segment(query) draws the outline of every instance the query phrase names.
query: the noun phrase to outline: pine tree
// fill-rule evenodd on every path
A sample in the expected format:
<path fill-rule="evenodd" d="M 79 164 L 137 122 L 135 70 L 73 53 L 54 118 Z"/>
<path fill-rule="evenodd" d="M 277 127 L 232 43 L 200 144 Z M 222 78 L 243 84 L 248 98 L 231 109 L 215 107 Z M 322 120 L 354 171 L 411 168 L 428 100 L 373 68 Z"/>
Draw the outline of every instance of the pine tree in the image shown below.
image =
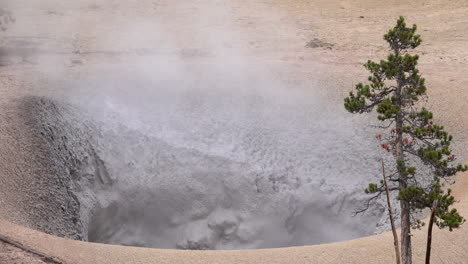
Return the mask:
<path fill-rule="evenodd" d="M 421 107 L 423 99 L 427 100 L 425 80 L 417 68 L 419 56 L 408 54 L 409 50 L 414 49 L 420 45 L 422 41 L 420 35 L 416 34 L 417 26 L 407 27 L 404 18 L 400 16 L 395 27 L 391 29 L 384 35 L 384 39 L 389 45 L 392 52 L 386 59 L 379 62 L 369 61 L 363 65 L 370 73 L 367 84 L 359 83 L 344 101 L 345 109 L 352 113 L 368 113 L 375 109 L 382 128 L 385 132 L 376 136 L 381 142 L 381 147 L 392 155 L 394 159 L 394 173 L 387 178 L 391 184 L 388 190 L 397 192 L 397 198 L 400 204 L 401 228 L 401 247 L 402 263 L 408 264 L 412 263 L 411 227 L 422 227 L 424 223 L 413 218 L 416 213 L 437 204 L 435 211 L 435 224 L 441 228 L 457 228 L 465 221 L 456 209 L 450 209 L 455 201 L 450 189 L 444 188 L 443 183 L 448 180 L 458 172 L 468 170 L 468 165 L 452 165 L 457 160 L 452 153 L 450 147 L 453 137 L 440 125 L 434 123 L 432 114 L 428 109 Z M 378 198 L 385 190 L 383 183 L 378 184 L 371 183 L 364 192 L 374 195 L 368 201 Z"/>

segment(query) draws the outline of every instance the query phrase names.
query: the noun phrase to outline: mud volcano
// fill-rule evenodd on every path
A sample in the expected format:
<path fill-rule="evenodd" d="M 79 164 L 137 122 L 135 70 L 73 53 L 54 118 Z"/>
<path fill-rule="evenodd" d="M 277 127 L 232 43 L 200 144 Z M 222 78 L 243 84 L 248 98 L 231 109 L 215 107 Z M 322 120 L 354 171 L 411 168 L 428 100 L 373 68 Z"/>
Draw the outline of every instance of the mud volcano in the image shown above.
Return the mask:
<path fill-rule="evenodd" d="M 365 218 L 351 216 L 353 210 L 361 204 L 364 198 L 362 191 L 366 173 L 372 177 L 378 169 L 371 155 L 367 167 L 351 168 L 350 163 L 355 162 L 356 156 L 342 152 L 369 147 L 345 141 L 353 131 L 334 128 L 340 121 L 321 120 L 323 125 L 311 125 L 310 120 L 321 116 L 303 116 L 284 126 L 285 119 L 278 123 L 261 123 L 256 119 L 232 119 L 222 124 L 219 118 L 203 130 L 186 116 L 177 121 L 179 132 L 187 132 L 181 137 L 171 137 L 162 129 L 153 134 L 129 124 L 123 116 L 109 110 L 113 117 L 95 118 L 91 108 L 85 109 L 81 106 L 42 97 L 26 97 L 20 104 L 23 119 L 28 126 L 36 154 L 49 176 L 43 179 L 45 198 L 38 200 L 42 207 L 29 212 L 36 228 L 60 236 L 103 243 L 163 248 L 194 249 L 233 249 L 279 247 L 314 244 L 350 239 L 378 232 L 386 228 L 384 206 L 373 206 Z M 201 110 L 196 106 L 189 110 L 181 109 L 185 114 Z M 260 110 L 256 104 L 253 109 L 254 117 Z M 264 103 L 268 104 L 268 98 L 261 98 Z M 206 138 L 200 144 L 199 138 Z"/>
<path fill-rule="evenodd" d="M 196 249 L 233 249 L 279 247 L 316 244 L 350 239 L 383 231 L 387 228 L 384 206 L 377 204 L 369 210 L 366 217 L 352 217 L 352 212 L 366 199 L 361 189 L 371 180 L 380 179 L 377 158 L 373 131 L 362 131 L 360 121 L 352 119 L 344 111 L 341 100 L 333 101 L 324 93 L 328 88 L 317 78 L 280 78 L 291 73 L 288 67 L 275 65 L 249 54 L 242 43 L 231 42 L 242 32 L 228 30 L 231 12 L 216 4 L 211 13 L 217 14 L 191 29 L 185 22 L 180 37 L 188 37 L 187 41 L 172 41 L 173 30 L 166 31 L 162 25 L 171 25 L 157 8 L 144 19 L 131 22 L 127 19 L 98 23 L 102 31 L 88 30 L 70 39 L 70 32 L 80 32 L 84 21 L 102 11 L 114 17 L 113 8 L 77 3 L 61 6 L 52 1 L 43 5 L 18 4 L 18 17 L 28 18 L 39 9 L 42 20 L 64 26 L 62 32 L 52 32 L 47 25 L 37 37 L 22 39 L 33 27 L 20 24 L 15 34 L 5 43 L 6 66 L 38 64 L 31 73 L 28 65 L 19 79 L 17 100 L 9 105 L 12 113 L 19 113 L 19 124 L 12 124 L 10 134 L 17 136 L 11 145 L 23 147 L 22 164 L 12 166 L 14 170 L 22 170 L 22 182 L 10 184 L 15 187 L 24 185 L 25 196 L 11 198 L 16 215 L 4 214 L 13 221 L 57 236 L 103 243 L 163 248 Z M 76 19 L 62 21 L 68 16 L 54 9 L 73 10 Z M 322 66 L 314 65 L 317 75 L 323 73 Z M 210 29 L 222 19 L 224 27 Z M 75 27 L 67 28 L 68 22 L 77 22 Z M 206 16 L 187 11 L 198 18 Z M 57 42 L 57 34 L 66 38 Z"/>

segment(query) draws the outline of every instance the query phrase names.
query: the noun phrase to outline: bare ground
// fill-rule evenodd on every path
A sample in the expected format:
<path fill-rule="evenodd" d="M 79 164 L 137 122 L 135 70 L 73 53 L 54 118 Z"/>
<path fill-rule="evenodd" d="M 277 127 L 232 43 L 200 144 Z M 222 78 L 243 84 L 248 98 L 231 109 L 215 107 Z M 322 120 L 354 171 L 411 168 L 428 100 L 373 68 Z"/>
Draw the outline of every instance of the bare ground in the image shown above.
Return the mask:
<path fill-rule="evenodd" d="M 41 257 L 35 255 L 27 252 L 21 249 L 6 243 L 0 242 L 0 263 L 29 264 L 27 263 L 36 264 L 42 264 L 47 263 L 42 260 Z"/>
<path fill-rule="evenodd" d="M 0 263 L 26 264 L 30 263 L 33 264 L 61 264 L 61 261 L 48 256 L 41 253 L 25 246 L 17 242 L 2 236 L 0 239 Z"/>

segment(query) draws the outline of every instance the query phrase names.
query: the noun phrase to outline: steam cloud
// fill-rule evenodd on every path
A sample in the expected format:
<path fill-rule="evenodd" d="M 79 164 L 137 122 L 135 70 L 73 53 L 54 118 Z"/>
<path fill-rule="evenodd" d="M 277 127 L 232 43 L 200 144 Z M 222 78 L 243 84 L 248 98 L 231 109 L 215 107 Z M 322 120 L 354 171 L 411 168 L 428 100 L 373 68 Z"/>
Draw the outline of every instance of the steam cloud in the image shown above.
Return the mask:
<path fill-rule="evenodd" d="M 92 116 L 101 127 L 94 143 L 113 183 L 111 190 L 94 193 L 92 200 L 84 190 L 79 196 L 83 204 L 83 221 L 88 223 L 89 239 L 96 242 L 166 248 L 225 249 L 275 247 L 321 243 L 349 239 L 373 233 L 383 214 L 382 208 L 377 206 L 368 213 L 371 217 L 351 218 L 351 212 L 363 201 L 362 186 L 379 172 L 375 153 L 368 153 L 374 143 L 369 136 L 372 132 L 358 130 L 343 110 L 340 99 L 335 101 L 326 97 L 322 87 L 313 82 L 292 82 L 284 76 L 290 73 L 280 64 L 255 56 L 246 43 L 256 37 L 245 28 L 239 26 L 229 3 L 215 1 L 206 9 L 194 13 L 181 2 L 155 5 L 155 12 L 144 9 L 150 1 L 96 4 L 92 1 L 77 1 L 70 3 L 49 0 L 40 2 L 22 1 L 9 2 L 17 18 L 17 23 L 7 39 L 7 46 L 18 53 L 10 53 L 11 61 L 22 56 L 24 60 L 38 65 L 24 75 L 47 86 L 36 87 L 34 93 L 76 105 Z M 13 48 L 19 36 L 28 36 L 28 49 Z M 27 15 L 37 14 L 38 10 L 43 13 L 25 22 Z M 30 28 L 32 22 L 42 24 L 39 30 Z"/>

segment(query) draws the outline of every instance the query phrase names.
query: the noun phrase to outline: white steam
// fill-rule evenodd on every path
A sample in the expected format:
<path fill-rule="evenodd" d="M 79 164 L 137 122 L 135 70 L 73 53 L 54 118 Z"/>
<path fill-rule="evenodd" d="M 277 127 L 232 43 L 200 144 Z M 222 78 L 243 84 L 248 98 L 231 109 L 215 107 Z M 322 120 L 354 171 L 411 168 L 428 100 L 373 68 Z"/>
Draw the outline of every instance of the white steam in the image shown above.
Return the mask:
<path fill-rule="evenodd" d="M 258 56 L 248 47 L 255 38 L 255 31 L 240 25 L 235 8 L 227 1 L 103 1 L 15 1 L 12 7 L 17 15 L 16 31 L 9 36 L 10 43 L 20 36 L 28 36 L 36 52 L 26 58 L 37 65 L 33 70 L 28 69 L 24 76 L 42 83 L 35 92 L 79 105 L 103 124 L 102 158 L 116 184 L 117 197 L 105 199 L 90 221 L 90 239 L 99 242 L 170 248 L 223 249 L 273 247 L 321 243 L 353 238 L 375 232 L 375 223 L 384 213 L 380 210 L 370 212 L 371 218 L 351 218 L 351 212 L 366 198 L 361 194 L 363 186 L 379 172 L 375 153 L 368 153 L 374 146 L 370 132 L 353 127 L 350 117 L 343 109 L 340 99 L 330 100 L 323 89 L 314 82 L 297 81 L 285 78 L 289 73 L 281 63 Z"/>

